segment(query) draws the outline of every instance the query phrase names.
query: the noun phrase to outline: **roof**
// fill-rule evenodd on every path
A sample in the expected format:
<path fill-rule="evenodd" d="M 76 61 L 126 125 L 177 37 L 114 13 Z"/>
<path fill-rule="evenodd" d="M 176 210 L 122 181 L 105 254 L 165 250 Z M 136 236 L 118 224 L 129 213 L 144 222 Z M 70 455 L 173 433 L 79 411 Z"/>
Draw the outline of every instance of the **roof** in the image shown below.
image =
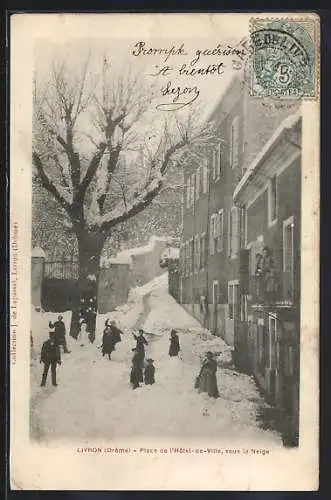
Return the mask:
<path fill-rule="evenodd" d="M 120 252 L 115 256 L 108 259 L 104 259 L 105 264 L 127 264 L 131 265 L 132 261 L 131 257 L 137 255 L 142 255 L 149 252 L 153 251 L 156 242 L 162 242 L 167 243 L 168 239 L 167 237 L 157 237 L 159 236 L 151 236 L 147 245 L 139 247 L 124 250 Z"/>
<path fill-rule="evenodd" d="M 46 255 L 44 251 L 41 247 L 37 247 L 33 248 L 31 255 L 33 257 L 44 258 L 45 260 L 46 256 Z"/>
<path fill-rule="evenodd" d="M 263 163 L 270 151 L 281 139 L 284 135 L 284 133 L 294 128 L 294 126 L 298 124 L 301 119 L 301 113 L 299 110 L 298 112 L 286 118 L 275 131 L 247 169 L 244 175 L 238 184 L 234 191 L 233 200 L 235 201 L 241 193 L 247 184 L 255 174 L 257 170 Z"/>

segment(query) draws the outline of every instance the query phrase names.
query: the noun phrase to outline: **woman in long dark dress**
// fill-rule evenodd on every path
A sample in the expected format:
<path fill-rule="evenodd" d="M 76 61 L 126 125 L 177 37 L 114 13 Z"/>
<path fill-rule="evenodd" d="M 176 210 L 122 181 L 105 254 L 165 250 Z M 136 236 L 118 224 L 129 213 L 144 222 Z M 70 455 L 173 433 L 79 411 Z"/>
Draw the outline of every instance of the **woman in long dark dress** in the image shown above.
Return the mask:
<path fill-rule="evenodd" d="M 206 354 L 207 358 L 203 364 L 199 374 L 196 380 L 195 387 L 199 392 L 203 392 L 207 393 L 209 397 L 218 398 L 219 396 L 219 391 L 218 391 L 216 375 L 217 369 L 217 365 L 216 361 L 212 352 L 208 351 Z"/>
<path fill-rule="evenodd" d="M 143 334 L 145 332 L 141 329 L 139 329 L 139 334 L 138 336 L 134 334 L 133 335 L 133 336 L 136 341 L 136 348 L 135 348 L 138 354 L 138 358 L 140 359 L 141 368 L 140 375 L 140 382 L 143 382 L 143 373 L 145 354 L 145 345 L 149 345 L 146 339 Z"/>
<path fill-rule="evenodd" d="M 140 382 L 144 381 L 143 380 L 143 373 L 141 361 L 141 356 L 137 349 L 133 349 L 131 350 L 135 353 L 132 359 L 132 364 L 130 376 L 130 382 L 132 386 L 132 389 L 136 389 L 136 388 L 140 387 Z"/>
<path fill-rule="evenodd" d="M 172 357 L 178 356 L 179 350 L 180 352 L 180 347 L 179 338 L 175 329 L 171 330 L 170 343 L 169 352 L 169 356 Z"/>

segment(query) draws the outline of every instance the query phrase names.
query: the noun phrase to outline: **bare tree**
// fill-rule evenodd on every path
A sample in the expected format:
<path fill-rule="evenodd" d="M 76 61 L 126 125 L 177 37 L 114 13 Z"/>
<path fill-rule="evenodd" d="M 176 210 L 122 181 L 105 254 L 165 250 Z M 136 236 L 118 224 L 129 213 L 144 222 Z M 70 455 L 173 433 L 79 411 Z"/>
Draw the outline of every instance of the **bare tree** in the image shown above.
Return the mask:
<path fill-rule="evenodd" d="M 207 123 L 201 124 L 201 117 L 192 108 L 185 118 L 180 118 L 174 113 L 167 114 L 154 111 L 154 116 L 161 116 L 162 126 L 151 125 L 149 134 L 145 124 L 153 97 L 153 90 L 145 84 L 142 76 L 129 71 L 121 75 L 115 73 L 109 62 L 105 57 L 98 80 L 94 82 L 89 71 L 89 60 L 82 66 L 81 71 L 72 72 L 65 63 L 53 64 L 50 78 L 45 84 L 35 83 L 33 153 L 34 174 L 39 184 L 51 194 L 61 208 L 64 222 L 77 238 L 79 265 L 78 297 L 72 316 L 71 335 L 76 336 L 80 308 L 88 303 L 90 311 L 90 330 L 94 339 L 97 308 L 97 294 L 101 253 L 106 240 L 111 235 L 113 228 L 141 212 L 152 202 L 162 189 L 169 166 L 200 155 L 205 145 L 215 138 L 213 127 Z"/>

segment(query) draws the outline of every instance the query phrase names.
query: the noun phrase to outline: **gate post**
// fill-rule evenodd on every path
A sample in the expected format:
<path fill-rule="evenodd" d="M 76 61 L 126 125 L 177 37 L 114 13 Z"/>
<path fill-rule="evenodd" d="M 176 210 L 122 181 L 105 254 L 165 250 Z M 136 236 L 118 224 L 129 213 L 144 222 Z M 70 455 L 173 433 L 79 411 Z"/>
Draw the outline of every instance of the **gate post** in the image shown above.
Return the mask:
<path fill-rule="evenodd" d="M 36 308 L 41 308 L 41 293 L 42 285 L 44 277 L 44 267 L 46 255 L 42 248 L 36 247 L 32 250 L 31 259 L 31 304 Z"/>

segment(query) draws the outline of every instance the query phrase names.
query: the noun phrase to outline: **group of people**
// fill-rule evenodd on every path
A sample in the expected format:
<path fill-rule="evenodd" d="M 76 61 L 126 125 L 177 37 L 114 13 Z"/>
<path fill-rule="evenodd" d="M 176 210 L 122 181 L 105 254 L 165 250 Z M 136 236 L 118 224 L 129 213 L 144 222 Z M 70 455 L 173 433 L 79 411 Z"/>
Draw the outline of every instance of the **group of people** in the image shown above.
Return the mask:
<path fill-rule="evenodd" d="M 53 386 L 57 386 L 56 375 L 56 367 L 61 364 L 61 355 L 60 348 L 62 345 L 64 353 L 70 353 L 67 347 L 66 338 L 66 331 L 62 316 L 60 315 L 55 323 L 49 322 L 49 326 L 50 330 L 49 339 L 44 342 L 41 350 L 40 363 L 44 363 L 44 367 L 42 375 L 41 386 L 45 386 L 49 369 L 51 367 L 51 377 Z M 131 333 L 137 345 L 132 349 L 133 355 L 130 376 L 130 383 L 133 390 L 137 389 L 142 382 L 146 385 L 153 385 L 155 382 L 155 370 L 154 361 L 151 357 L 145 360 L 145 348 L 148 344 L 143 329 L 138 329 L 138 335 Z M 200 392 L 205 392 L 211 397 L 215 398 L 219 397 L 216 377 L 217 367 L 216 361 L 212 352 L 208 351 L 206 355 L 206 359 L 203 363 L 200 372 L 195 381 L 195 387 Z M 123 332 L 118 328 L 115 320 L 110 321 L 107 319 L 104 328 L 101 347 L 103 356 L 107 356 L 110 361 L 116 346 L 122 339 Z M 170 357 L 175 357 L 179 355 L 180 349 L 179 337 L 176 331 L 172 328 L 169 339 L 170 343 L 168 353 Z M 81 347 L 85 346 L 87 342 L 90 342 L 86 328 L 86 323 L 82 322 L 77 340 Z"/>
<path fill-rule="evenodd" d="M 66 332 L 65 325 L 63 321 L 63 316 L 59 315 L 57 320 L 53 324 L 50 320 L 49 325 L 50 330 L 49 339 L 44 342 L 42 346 L 40 358 L 40 363 L 44 363 L 44 367 L 42 375 L 41 386 L 45 386 L 49 369 L 51 367 L 51 377 L 53 386 L 57 386 L 56 373 L 57 366 L 61 364 L 61 355 L 60 348 L 62 345 L 64 353 L 70 353 L 67 347 L 66 338 Z M 32 333 L 30 336 L 30 340 L 33 345 Z"/>

